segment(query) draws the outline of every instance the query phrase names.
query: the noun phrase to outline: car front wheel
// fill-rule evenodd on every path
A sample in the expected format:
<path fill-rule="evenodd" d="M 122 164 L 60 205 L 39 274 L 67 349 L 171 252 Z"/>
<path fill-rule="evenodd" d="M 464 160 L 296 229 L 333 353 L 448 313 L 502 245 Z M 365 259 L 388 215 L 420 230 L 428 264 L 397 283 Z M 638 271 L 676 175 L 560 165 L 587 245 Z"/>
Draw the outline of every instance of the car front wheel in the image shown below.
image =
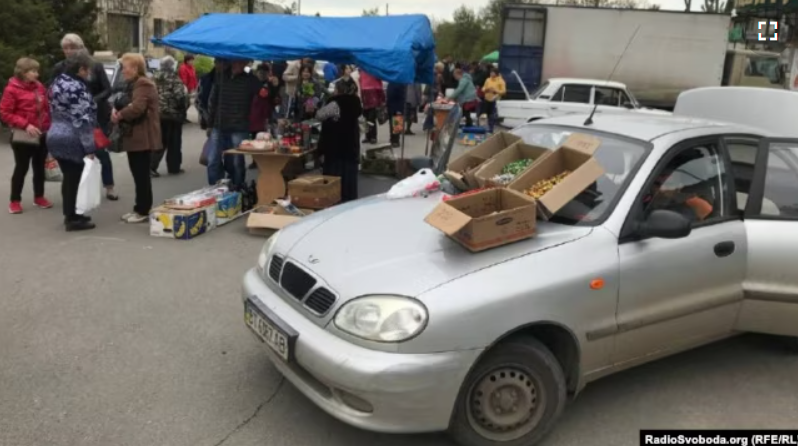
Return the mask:
<path fill-rule="evenodd" d="M 550 430 L 563 411 L 566 401 L 566 387 L 564 373 L 556 358 L 548 348 L 536 339 L 527 337 L 519 337 L 500 344 L 485 355 L 471 372 L 462 387 L 450 427 L 450 434 L 457 443 L 463 446 L 532 446 L 538 443 Z"/>

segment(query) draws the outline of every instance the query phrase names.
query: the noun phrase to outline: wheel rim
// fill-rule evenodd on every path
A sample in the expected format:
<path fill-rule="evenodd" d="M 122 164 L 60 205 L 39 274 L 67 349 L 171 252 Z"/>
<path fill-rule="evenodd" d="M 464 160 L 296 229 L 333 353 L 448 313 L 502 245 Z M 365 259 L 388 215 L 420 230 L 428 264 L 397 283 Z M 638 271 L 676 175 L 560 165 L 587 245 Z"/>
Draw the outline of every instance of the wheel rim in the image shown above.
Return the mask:
<path fill-rule="evenodd" d="M 537 427 L 544 411 L 545 401 L 538 381 L 534 375 L 515 367 L 501 367 L 484 374 L 469 391 L 467 415 L 471 427 L 485 438 L 494 441 L 511 441 L 526 435 Z"/>

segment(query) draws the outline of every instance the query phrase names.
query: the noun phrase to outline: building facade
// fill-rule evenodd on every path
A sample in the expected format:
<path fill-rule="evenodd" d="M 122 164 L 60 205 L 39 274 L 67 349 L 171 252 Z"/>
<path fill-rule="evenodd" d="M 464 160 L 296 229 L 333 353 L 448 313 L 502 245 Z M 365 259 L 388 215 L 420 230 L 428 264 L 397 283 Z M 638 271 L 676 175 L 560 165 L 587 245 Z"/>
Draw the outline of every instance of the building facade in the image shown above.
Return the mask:
<path fill-rule="evenodd" d="M 149 41 L 153 37 L 163 37 L 204 14 L 214 12 L 241 12 L 246 9 L 246 0 L 96 0 L 99 8 L 97 28 L 103 43 L 107 50 L 117 53 L 130 52 L 139 52 L 152 56 L 161 56 L 167 51 Z M 286 8 L 261 0 L 255 0 L 255 12 L 264 13 L 286 13 Z"/>

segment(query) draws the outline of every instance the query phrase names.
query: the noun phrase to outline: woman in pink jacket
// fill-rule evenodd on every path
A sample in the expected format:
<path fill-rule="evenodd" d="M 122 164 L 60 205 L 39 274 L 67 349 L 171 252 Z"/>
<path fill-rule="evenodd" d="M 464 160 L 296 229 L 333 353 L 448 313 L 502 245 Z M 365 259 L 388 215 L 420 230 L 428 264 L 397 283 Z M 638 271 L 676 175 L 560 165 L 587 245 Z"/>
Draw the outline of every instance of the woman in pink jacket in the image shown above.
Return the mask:
<path fill-rule="evenodd" d="M 368 129 L 363 143 L 377 144 L 377 135 L 378 124 L 378 112 L 386 103 L 386 97 L 381 80 L 360 69 L 359 76 L 360 90 L 363 108 L 363 113 L 365 118 L 368 123 Z"/>
<path fill-rule="evenodd" d="M 51 124 L 50 111 L 45 87 L 38 81 L 39 73 L 39 63 L 31 58 L 21 58 L 16 63 L 14 74 L 5 89 L 0 104 L 0 119 L 13 129 L 11 146 L 14 154 L 15 166 L 12 177 L 9 210 L 11 214 L 22 214 L 21 195 L 29 166 L 33 169 L 34 205 L 41 208 L 52 208 L 52 203 L 44 197 L 45 175 L 45 162 L 47 151 L 45 135 Z"/>

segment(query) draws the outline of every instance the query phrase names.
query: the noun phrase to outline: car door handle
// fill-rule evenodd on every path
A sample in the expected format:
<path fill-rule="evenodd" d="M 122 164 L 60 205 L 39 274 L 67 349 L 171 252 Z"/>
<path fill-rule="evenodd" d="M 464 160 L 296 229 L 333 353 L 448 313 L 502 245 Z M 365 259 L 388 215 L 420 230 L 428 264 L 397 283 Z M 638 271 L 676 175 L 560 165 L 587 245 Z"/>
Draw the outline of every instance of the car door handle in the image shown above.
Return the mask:
<path fill-rule="evenodd" d="M 550 107 L 551 110 L 558 110 L 558 107 Z"/>
<path fill-rule="evenodd" d="M 715 245 L 714 250 L 716 257 L 726 257 L 734 253 L 735 249 L 735 243 L 732 241 L 724 241 L 726 242 L 721 242 Z"/>

